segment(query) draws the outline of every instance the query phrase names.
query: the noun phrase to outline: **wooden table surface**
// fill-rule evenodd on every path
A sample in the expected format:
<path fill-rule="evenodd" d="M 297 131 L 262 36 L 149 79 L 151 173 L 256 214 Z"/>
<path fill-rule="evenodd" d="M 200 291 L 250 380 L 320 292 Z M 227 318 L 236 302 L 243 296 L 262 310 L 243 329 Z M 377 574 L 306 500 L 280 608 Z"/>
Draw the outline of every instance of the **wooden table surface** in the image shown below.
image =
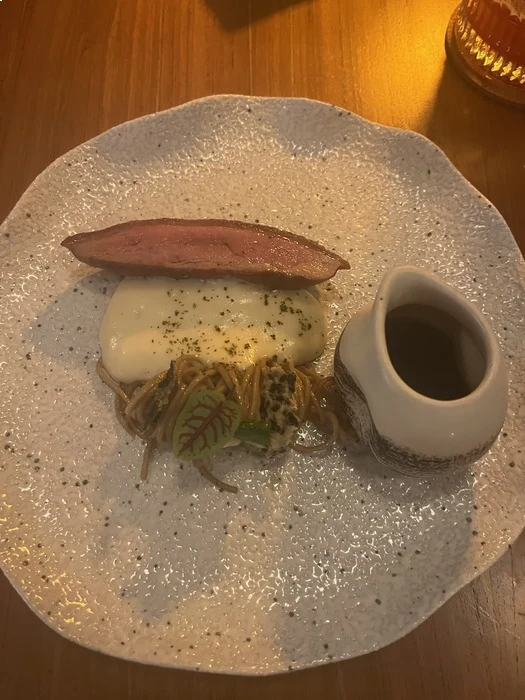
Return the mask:
<path fill-rule="evenodd" d="M 31 180 L 56 157 L 85 140 L 122 121 L 214 93 L 311 97 L 340 105 L 374 121 L 420 131 L 440 145 L 463 174 L 499 208 L 523 248 L 525 244 L 525 112 L 494 102 L 469 86 L 446 64 L 442 39 L 456 0 L 0 0 L 0 221 L 6 216 Z M 423 625 L 397 643 L 365 657 L 297 673 L 267 678 L 243 678 L 171 671 L 128 663 L 91 652 L 61 638 L 38 620 L 0 574 L 0 696 L 2 700 L 169 699 L 321 698 L 362 700 L 525 699 L 525 537 L 520 538 L 499 563 L 456 596 Z"/>

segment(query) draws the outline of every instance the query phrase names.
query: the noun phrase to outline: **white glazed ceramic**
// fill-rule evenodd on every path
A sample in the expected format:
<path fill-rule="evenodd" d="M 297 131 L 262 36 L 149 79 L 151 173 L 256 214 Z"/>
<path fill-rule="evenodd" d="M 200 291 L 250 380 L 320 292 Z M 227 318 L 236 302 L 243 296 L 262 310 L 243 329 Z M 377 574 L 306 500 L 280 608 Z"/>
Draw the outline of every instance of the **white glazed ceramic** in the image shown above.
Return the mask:
<path fill-rule="evenodd" d="M 369 446 L 376 457 L 382 464 L 415 476 L 449 467 L 463 467 L 475 461 L 488 451 L 502 428 L 507 408 L 507 371 L 501 350 L 489 324 L 481 312 L 452 287 L 425 271 L 405 265 L 390 271 L 382 281 L 373 304 L 354 315 L 343 331 L 335 353 L 335 374 L 338 385 L 360 439 Z M 396 371 L 389 356 L 385 332 L 386 314 L 397 308 L 412 304 L 416 304 L 446 312 L 466 330 L 459 336 L 457 352 L 461 354 L 465 373 L 472 373 L 470 386 L 475 387 L 467 396 L 454 400 L 439 400 L 422 395 L 406 384 Z"/>
<path fill-rule="evenodd" d="M 266 99 L 229 96 L 209 98 L 116 127 L 58 159 L 33 183 L 0 229 L 1 296 L 0 333 L 0 421 L 4 438 L 0 466 L 0 559 L 3 570 L 34 611 L 58 632 L 88 647 L 141 662 L 230 673 L 266 674 L 352 657 L 388 644 L 414 628 L 456 591 L 493 563 L 519 534 L 525 521 L 524 414 L 523 262 L 502 216 L 462 178 L 436 146 L 420 136 L 375 125 L 336 107 L 301 99 Z M 81 265 L 59 243 L 67 235 L 132 218 L 164 217 L 221 217 L 263 222 L 314 238 L 349 258 L 353 269 L 337 275 L 321 292 L 327 315 L 328 347 L 320 367 L 330 372 L 336 342 L 348 318 L 372 301 L 382 276 L 395 265 L 410 264 L 429 269 L 452 284 L 486 313 L 504 350 L 510 373 L 509 410 L 503 432 L 486 456 L 458 474 L 416 478 L 386 472 L 360 446 L 340 446 L 327 455 L 301 456 L 290 452 L 283 461 L 265 466 L 239 450 L 223 455 L 214 468 L 221 477 L 241 487 L 237 496 L 218 492 L 189 467 L 180 468 L 167 453 L 157 455 L 148 484 L 138 483 L 142 446 L 128 438 L 114 416 L 112 395 L 96 376 L 98 325 L 119 278 Z"/>

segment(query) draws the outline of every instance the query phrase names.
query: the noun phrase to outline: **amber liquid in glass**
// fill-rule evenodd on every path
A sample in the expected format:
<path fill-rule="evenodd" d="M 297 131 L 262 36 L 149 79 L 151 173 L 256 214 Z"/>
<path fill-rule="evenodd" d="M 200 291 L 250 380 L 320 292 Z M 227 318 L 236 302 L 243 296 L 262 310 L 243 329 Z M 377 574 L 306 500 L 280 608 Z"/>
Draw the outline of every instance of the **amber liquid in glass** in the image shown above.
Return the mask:
<path fill-rule="evenodd" d="M 502 98 L 525 105 L 525 0 L 464 0 L 452 18 L 447 37 L 447 48 L 449 55 L 454 61 L 473 81 Z"/>

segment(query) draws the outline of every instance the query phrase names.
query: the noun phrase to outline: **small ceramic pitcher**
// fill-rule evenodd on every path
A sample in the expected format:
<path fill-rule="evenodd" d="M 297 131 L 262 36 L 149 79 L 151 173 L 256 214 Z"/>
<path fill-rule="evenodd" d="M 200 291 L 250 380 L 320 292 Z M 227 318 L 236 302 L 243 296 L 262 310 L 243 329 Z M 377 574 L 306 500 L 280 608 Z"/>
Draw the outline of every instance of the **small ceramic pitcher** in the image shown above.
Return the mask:
<path fill-rule="evenodd" d="M 413 267 L 398 267 L 387 274 L 382 282 L 373 305 L 352 317 L 341 335 L 335 354 L 335 378 L 350 418 L 361 440 L 367 444 L 380 462 L 404 473 L 419 474 L 468 464 L 478 459 L 489 449 L 501 430 L 507 409 L 507 372 L 497 339 L 481 312 L 456 291 L 435 276 Z"/>

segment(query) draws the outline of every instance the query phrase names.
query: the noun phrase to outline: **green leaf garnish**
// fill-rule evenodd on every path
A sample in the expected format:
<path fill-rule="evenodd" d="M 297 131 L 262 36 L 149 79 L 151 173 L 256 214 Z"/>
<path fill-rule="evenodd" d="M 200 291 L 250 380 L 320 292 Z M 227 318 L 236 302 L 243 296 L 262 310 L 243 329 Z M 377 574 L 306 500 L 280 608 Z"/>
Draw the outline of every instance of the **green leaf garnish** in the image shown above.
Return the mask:
<path fill-rule="evenodd" d="M 248 420 L 244 421 L 241 421 L 235 433 L 235 437 L 240 440 L 261 447 L 268 447 L 270 442 L 270 437 L 271 433 L 270 428 L 267 424 L 261 421 L 255 421 Z"/>
<path fill-rule="evenodd" d="M 221 392 L 210 390 L 201 390 L 191 396 L 178 417 L 174 427 L 173 436 L 173 450 L 176 457 L 187 460 L 203 459 L 211 456 L 218 452 L 234 435 L 241 421 L 241 407 L 236 403 L 226 399 Z"/>

